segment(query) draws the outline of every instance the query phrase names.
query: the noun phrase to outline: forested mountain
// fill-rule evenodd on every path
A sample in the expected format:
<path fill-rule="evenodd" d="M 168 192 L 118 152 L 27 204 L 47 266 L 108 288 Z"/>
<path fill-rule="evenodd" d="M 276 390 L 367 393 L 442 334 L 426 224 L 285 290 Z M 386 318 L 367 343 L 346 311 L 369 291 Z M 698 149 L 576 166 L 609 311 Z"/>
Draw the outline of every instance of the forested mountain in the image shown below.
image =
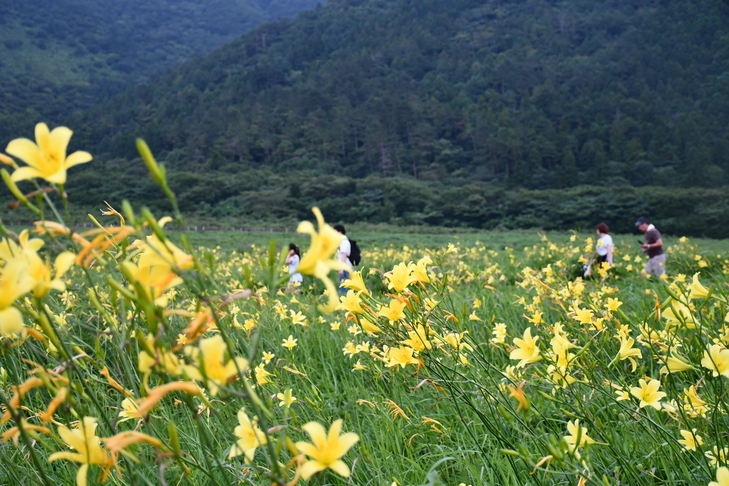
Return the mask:
<path fill-rule="evenodd" d="M 87 201 L 125 197 L 154 203 L 155 193 L 135 164 L 134 137 L 143 136 L 167 166 L 187 211 L 254 217 L 303 217 L 313 203 L 325 208 L 334 219 L 468 225 L 492 228 L 499 224 L 554 226 L 592 225 L 599 217 L 626 231 L 638 211 L 652 214 L 676 206 L 674 230 L 717 235 L 706 223 L 729 216 L 729 199 L 725 189 L 697 194 L 692 190 L 659 190 L 654 187 L 721 187 L 729 178 L 729 7 L 726 2 L 701 0 L 332 0 L 289 21 L 268 23 L 203 57 L 179 66 L 154 83 L 139 86 L 69 122 L 76 131 L 74 143 L 91 150 L 98 159 L 81 170 L 92 188 L 76 196 Z M 706 219 L 697 219 L 690 204 L 708 204 Z M 586 184 L 610 189 L 570 189 Z M 666 198 L 689 198 L 674 206 Z"/>
<path fill-rule="evenodd" d="M 182 61 L 203 54 L 264 22 L 293 16 L 303 9 L 316 7 L 317 0 L 0 0 L 0 135 L 3 139 L 37 122 L 39 118 L 56 121 L 72 111 L 89 107 Z"/>

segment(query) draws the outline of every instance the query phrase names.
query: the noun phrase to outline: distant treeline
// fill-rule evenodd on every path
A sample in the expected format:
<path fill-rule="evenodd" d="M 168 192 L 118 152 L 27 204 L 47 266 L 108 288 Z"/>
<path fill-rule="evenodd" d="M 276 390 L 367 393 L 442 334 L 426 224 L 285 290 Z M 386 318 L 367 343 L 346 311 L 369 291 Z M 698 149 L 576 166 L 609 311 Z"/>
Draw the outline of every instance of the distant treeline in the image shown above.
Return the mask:
<path fill-rule="evenodd" d="M 372 176 L 360 179 L 342 176 L 311 176 L 304 172 L 278 174 L 263 170 L 252 170 L 234 175 L 219 173 L 172 173 L 169 178 L 171 187 L 177 194 L 181 210 L 192 224 L 254 226 L 269 223 L 294 227 L 298 221 L 312 218 L 311 207 L 319 206 L 329 222 L 353 223 L 357 222 L 499 229 L 592 230 L 600 222 L 606 222 L 613 232 L 626 233 L 635 231 L 633 224 L 637 217 L 645 216 L 656 223 L 665 234 L 729 239 L 729 187 L 710 189 L 675 188 L 649 186 L 638 188 L 628 186 L 607 188 L 591 186 L 546 190 L 509 189 L 489 183 L 462 180 L 455 185 L 404 177 L 388 177 Z M 72 175 L 67 190 L 75 206 L 97 215 L 105 200 L 119 208 L 123 199 L 131 200 L 137 208 L 146 205 L 159 215 L 169 214 L 170 205 L 148 175 L 141 160 L 129 167 L 110 167 L 105 176 L 99 175 L 104 171 Z M 4 216 L 4 220 L 27 220 L 27 215 L 21 209 Z"/>

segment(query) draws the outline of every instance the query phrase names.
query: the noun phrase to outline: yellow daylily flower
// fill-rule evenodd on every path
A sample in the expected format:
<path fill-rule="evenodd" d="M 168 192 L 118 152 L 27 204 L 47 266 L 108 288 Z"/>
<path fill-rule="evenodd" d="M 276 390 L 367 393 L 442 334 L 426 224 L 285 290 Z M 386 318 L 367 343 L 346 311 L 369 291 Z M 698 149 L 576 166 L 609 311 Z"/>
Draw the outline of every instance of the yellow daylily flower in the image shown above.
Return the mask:
<path fill-rule="evenodd" d="M 28 252 L 35 254 L 44 244 L 44 241 L 38 238 L 29 238 L 29 234 L 28 230 L 23 230 L 18 237 L 18 243 L 9 238 L 3 238 L 0 241 L 0 260 L 7 261 L 18 257 Z"/>
<path fill-rule="evenodd" d="M 432 264 L 432 259 L 427 256 L 421 259 L 415 264 L 410 264 L 410 268 L 412 271 L 412 275 L 418 282 L 425 283 L 429 283 L 430 279 L 428 275 L 427 266 L 428 264 Z"/>
<path fill-rule="evenodd" d="M 588 324 L 592 323 L 593 317 L 593 313 L 590 309 L 586 309 L 577 308 L 575 311 L 575 319 L 579 321 L 582 324 Z"/>
<path fill-rule="evenodd" d="M 690 431 L 686 430 L 680 430 L 680 433 L 683 438 L 676 441 L 685 447 L 683 451 L 689 450 L 690 451 L 696 451 L 697 447 L 704 444 L 703 438 L 696 433 L 697 428 Z"/>
<path fill-rule="evenodd" d="M 144 416 L 138 412 L 138 404 L 134 399 L 130 398 L 126 398 L 121 402 L 122 411 L 119 412 L 118 417 L 117 423 L 121 423 L 128 420 L 135 420 L 142 419 Z"/>
<path fill-rule="evenodd" d="M 716 477 L 717 481 L 715 482 L 713 481 L 708 484 L 708 486 L 729 486 L 729 469 L 726 467 L 719 467 L 717 470 Z"/>
<path fill-rule="evenodd" d="M 31 276 L 27 273 L 27 263 L 23 260 L 10 260 L 2 269 L 2 274 L 0 278 L 0 335 L 5 335 L 18 334 L 24 326 L 21 312 L 16 308 L 12 306 L 15 300 L 33 289 L 35 282 Z"/>
<path fill-rule="evenodd" d="M 31 292 L 33 296 L 40 298 L 44 297 L 52 290 L 56 290 L 62 292 L 66 290 L 66 284 L 60 279 L 73 265 L 77 256 L 70 252 L 64 252 L 58 255 L 55 261 L 53 275 L 49 265 L 45 262 L 36 254 L 26 253 L 26 257 L 28 261 L 28 265 L 27 269 L 28 273 L 34 280 L 35 284 Z"/>
<path fill-rule="evenodd" d="M 361 305 L 361 301 L 359 297 L 360 293 L 353 290 L 349 290 L 346 295 L 340 297 L 340 303 L 338 309 L 346 310 L 352 313 L 357 314 L 361 314 L 365 312 Z"/>
<path fill-rule="evenodd" d="M 234 434 L 238 439 L 235 444 L 231 447 L 228 457 L 229 459 L 244 454 L 248 463 L 253 460 L 256 450 L 259 446 L 267 444 L 267 439 L 265 434 L 257 425 L 257 417 L 252 422 L 242 408 L 238 413 L 238 420 L 240 425 L 235 427 Z"/>
<path fill-rule="evenodd" d="M 531 335 L 531 328 L 527 328 L 524 332 L 522 338 L 514 338 L 513 343 L 518 347 L 510 352 L 510 359 L 514 360 L 518 359 L 521 361 L 517 364 L 517 368 L 522 367 L 529 363 L 540 361 L 542 358 L 541 354 L 536 342 L 539 338 L 539 336 L 533 338 Z"/>
<path fill-rule="evenodd" d="M 408 333 L 409 339 L 401 341 L 403 344 L 412 348 L 416 351 L 421 352 L 427 349 L 432 349 L 432 343 L 428 339 L 429 334 L 432 335 L 427 328 L 421 325 L 419 325 Z"/>
<path fill-rule="evenodd" d="M 642 353 L 640 349 L 633 348 L 634 339 L 621 334 L 619 337 L 620 343 L 620 349 L 616 358 L 619 361 L 621 361 L 628 358 L 632 365 L 633 371 L 635 371 L 637 364 L 634 358 L 642 358 Z"/>
<path fill-rule="evenodd" d="M 361 326 L 364 331 L 369 333 L 374 334 L 382 332 L 382 331 L 379 327 L 368 320 L 363 318 L 360 318 L 359 322 Z"/>
<path fill-rule="evenodd" d="M 393 290 L 399 293 L 406 289 L 411 284 L 418 280 L 416 277 L 412 275 L 412 268 L 404 263 L 402 262 L 394 266 L 392 271 L 387 273 L 385 276 L 388 281 L 388 289 Z"/>
<path fill-rule="evenodd" d="M 671 300 L 670 305 L 662 312 L 662 317 L 667 320 L 666 325 L 667 328 L 674 327 L 679 327 L 683 325 L 690 329 L 694 329 L 696 326 L 695 320 L 689 308 L 683 303 L 675 300 Z"/>
<path fill-rule="evenodd" d="M 332 312 L 337 306 L 337 289 L 328 276 L 331 270 L 339 270 L 352 271 L 346 263 L 329 258 L 335 254 L 344 236 L 326 224 L 319 208 L 315 207 L 311 208 L 317 219 L 319 232 L 316 231 L 312 223 L 307 221 L 301 222 L 297 229 L 297 233 L 305 233 L 311 235 L 311 246 L 301 259 L 297 271 L 303 274 L 315 276 L 325 284 L 329 298 L 327 304 L 320 307 L 323 312 Z"/>
<path fill-rule="evenodd" d="M 652 379 L 648 382 L 643 379 L 639 379 L 639 387 L 631 387 L 630 392 L 632 395 L 640 400 L 639 408 L 650 406 L 658 410 L 662 409 L 661 399 L 666 396 L 666 393 L 658 391 L 660 387 L 660 383 L 658 380 Z"/>
<path fill-rule="evenodd" d="M 587 435 L 587 428 L 580 425 L 578 418 L 574 421 L 569 421 L 567 425 L 568 432 L 570 435 L 563 437 L 570 447 L 575 448 L 597 443 Z"/>
<path fill-rule="evenodd" d="M 702 285 L 699 281 L 699 276 L 700 272 L 694 273 L 692 284 L 690 287 L 689 299 L 705 298 L 709 295 L 709 290 Z"/>
<path fill-rule="evenodd" d="M 712 371 L 712 375 L 715 377 L 722 375 L 729 378 L 729 349 L 717 344 L 710 346 L 708 351 L 705 350 L 701 363 L 702 366 Z"/>
<path fill-rule="evenodd" d="M 51 132 L 45 123 L 38 123 L 35 128 L 35 142 L 25 138 L 15 139 L 8 144 L 6 152 L 24 161 L 28 166 L 16 169 L 11 177 L 14 182 L 35 178 L 42 178 L 51 183 L 62 184 L 66 182 L 67 170 L 73 166 L 91 161 L 92 157 L 88 152 L 80 151 L 75 152 L 67 157 L 66 153 L 67 147 L 73 132 L 66 127 L 57 127 Z"/>
<path fill-rule="evenodd" d="M 387 318 L 391 321 L 397 321 L 405 317 L 404 310 L 406 304 L 396 299 L 392 299 L 387 307 L 381 305 L 377 313 L 378 316 L 382 316 Z"/>
<path fill-rule="evenodd" d="M 345 455 L 350 448 L 359 441 L 359 436 L 355 433 L 346 433 L 341 436 L 342 420 L 338 419 L 331 425 L 328 434 L 322 425 L 316 422 L 309 422 L 302 427 L 310 437 L 313 443 L 298 442 L 294 445 L 300 452 L 310 457 L 301 467 L 300 472 L 303 479 L 307 480 L 315 473 L 329 468 L 344 477 L 349 477 L 350 473 L 348 466 L 339 458 Z"/>
<path fill-rule="evenodd" d="M 403 368 L 411 364 L 415 365 L 419 364 L 419 360 L 414 356 L 415 350 L 407 345 L 394 348 L 390 348 L 385 355 L 385 357 L 388 361 L 385 367 L 393 367 L 399 365 Z"/>
<path fill-rule="evenodd" d="M 226 360 L 225 356 L 227 347 L 223 339 L 219 334 L 210 338 L 201 340 L 198 347 L 186 347 L 184 352 L 194 360 L 197 365 L 187 365 L 183 366 L 184 371 L 193 379 L 201 380 L 205 379 L 211 395 L 216 396 L 223 385 L 238 375 L 238 370 L 244 372 L 248 367 L 248 361 L 240 357 Z"/>
<path fill-rule="evenodd" d="M 670 355 L 672 356 L 665 358 L 665 366 L 661 367 L 660 374 L 681 372 L 695 369 L 693 365 L 692 365 L 684 358 L 675 354 Z"/>
<path fill-rule="evenodd" d="M 293 335 L 289 335 L 289 337 L 288 338 L 283 340 L 282 345 L 284 347 L 285 347 L 290 350 L 297 345 L 298 339 L 293 338 Z"/>
<path fill-rule="evenodd" d="M 79 425 L 79 429 L 75 429 L 71 430 L 64 426 L 59 426 L 58 433 L 68 446 L 77 452 L 70 452 L 66 451 L 53 453 L 48 457 L 48 462 L 52 462 L 60 459 L 81 463 L 82 465 L 77 473 L 76 482 L 78 486 L 83 486 L 87 485 L 86 476 L 89 464 L 105 465 L 109 463 L 109 457 L 100 445 L 101 439 L 94 434 L 97 426 L 97 419 L 92 417 L 84 417 Z"/>
<path fill-rule="evenodd" d="M 288 389 L 283 393 L 279 393 L 275 396 L 280 400 L 279 407 L 290 407 L 291 404 L 297 400 L 293 395 L 292 389 Z"/>
<path fill-rule="evenodd" d="M 342 282 L 342 286 L 349 289 L 359 292 L 363 293 L 366 295 L 371 295 L 365 286 L 361 272 L 357 271 L 350 274 L 349 278 Z"/>

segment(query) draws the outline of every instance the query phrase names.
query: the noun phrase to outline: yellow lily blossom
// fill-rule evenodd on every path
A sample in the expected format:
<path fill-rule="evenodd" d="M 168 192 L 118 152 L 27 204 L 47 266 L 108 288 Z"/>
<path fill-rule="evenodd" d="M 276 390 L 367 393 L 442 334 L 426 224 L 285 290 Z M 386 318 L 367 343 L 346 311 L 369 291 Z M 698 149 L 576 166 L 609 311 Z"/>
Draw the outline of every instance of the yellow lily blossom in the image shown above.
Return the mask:
<path fill-rule="evenodd" d="M 683 303 L 675 300 L 671 300 L 670 305 L 662 312 L 662 317 L 667 320 L 666 324 L 666 328 L 677 327 L 684 325 L 689 329 L 693 329 L 697 326 L 695 320 L 689 308 Z"/>
<path fill-rule="evenodd" d="M 696 433 L 696 429 L 692 429 L 692 431 L 684 430 L 680 430 L 680 433 L 683 438 L 676 441 L 685 447 L 683 451 L 696 451 L 697 447 L 704 444 L 703 438 Z"/>
<path fill-rule="evenodd" d="M 575 308 L 575 319 L 579 321 L 582 324 L 588 324 L 592 323 L 593 317 L 593 313 L 591 310 L 587 309 Z"/>
<path fill-rule="evenodd" d="M 690 287 L 689 299 L 705 298 L 709 295 L 709 290 L 702 285 L 699 281 L 699 276 L 700 272 L 694 273 L 692 284 Z"/>
<path fill-rule="evenodd" d="M 722 375 L 729 378 L 729 349 L 726 348 L 720 345 L 715 344 L 710 347 L 708 351 L 704 350 L 704 357 L 702 358 L 701 365 L 706 368 L 712 371 L 712 375 L 715 377 Z"/>
<path fill-rule="evenodd" d="M 719 467 L 716 473 L 716 477 L 717 481 L 715 482 L 713 481 L 708 484 L 708 486 L 729 486 L 729 469 L 726 467 Z"/>
<path fill-rule="evenodd" d="M 428 264 L 432 264 L 432 259 L 427 256 L 422 258 L 415 264 L 410 263 L 410 268 L 412 271 L 412 275 L 417 282 L 425 283 L 429 283 L 430 279 L 428 275 L 427 266 Z"/>
<path fill-rule="evenodd" d="M 118 413 L 119 420 L 118 418 L 117 423 L 121 423 L 128 420 L 142 419 L 144 416 L 138 412 L 138 407 L 137 403 L 134 399 L 130 398 L 126 398 L 121 402 L 122 411 Z"/>
<path fill-rule="evenodd" d="M 432 343 L 428 339 L 429 334 L 432 335 L 426 327 L 420 325 L 408 333 L 409 339 L 401 341 L 403 344 L 412 348 L 416 351 L 421 352 L 427 349 L 432 349 Z"/>
<path fill-rule="evenodd" d="M 361 326 L 364 331 L 369 333 L 374 334 L 382 332 L 382 331 L 379 327 L 368 320 L 363 318 L 360 318 L 359 322 Z"/>
<path fill-rule="evenodd" d="M 531 328 L 527 328 L 524 332 L 522 338 L 514 338 L 513 343 L 518 347 L 510 352 L 510 359 L 514 360 L 518 359 L 521 361 L 517 364 L 517 368 L 522 367 L 529 363 L 540 361 L 542 358 L 541 354 L 536 342 L 539 338 L 538 336 L 533 338 L 531 335 Z"/>
<path fill-rule="evenodd" d="M 492 332 L 494 337 L 490 340 L 495 344 L 501 344 L 505 343 L 505 340 L 507 336 L 507 328 L 505 323 L 496 323 Z"/>
<path fill-rule="evenodd" d="M 666 393 L 658 391 L 660 387 L 660 383 L 658 380 L 652 379 L 648 382 L 643 379 L 639 379 L 639 387 L 631 387 L 630 392 L 632 395 L 640 400 L 639 408 L 650 406 L 658 410 L 662 409 L 661 399 L 666 396 Z"/>
<path fill-rule="evenodd" d="M 192 358 L 196 365 L 187 365 L 183 366 L 184 371 L 193 379 L 201 380 L 205 379 L 211 395 L 216 396 L 223 385 L 238 375 L 239 371 L 244 372 L 248 369 L 248 361 L 240 357 L 226 360 L 225 355 L 228 350 L 224 340 L 219 334 L 210 338 L 201 340 L 198 347 L 185 347 L 185 353 Z"/>
<path fill-rule="evenodd" d="M 312 223 L 307 221 L 301 222 L 297 229 L 297 233 L 305 233 L 311 235 L 311 246 L 301 259 L 297 271 L 303 274 L 315 276 L 325 284 L 329 298 L 328 303 L 320 307 L 323 312 L 331 312 L 336 308 L 337 302 L 336 298 L 337 292 L 335 285 L 328 276 L 331 270 L 339 270 L 352 271 L 346 263 L 329 258 L 335 254 L 344 236 L 326 224 L 319 208 L 311 208 L 317 219 L 319 232 L 316 231 Z"/>
<path fill-rule="evenodd" d="M 236 426 L 234 430 L 234 435 L 239 438 L 231 448 L 228 457 L 229 459 L 244 454 L 248 463 L 253 460 L 256 450 L 259 446 L 267 444 L 267 439 L 265 434 L 257 425 L 257 418 L 251 421 L 244 410 L 242 408 L 238 413 L 238 420 L 240 425 Z"/>
<path fill-rule="evenodd" d="M 396 299 L 392 299 L 387 307 L 381 305 L 376 315 L 388 318 L 389 320 L 394 322 L 399 320 L 405 317 L 404 310 L 406 304 Z"/>
<path fill-rule="evenodd" d="M 402 262 L 394 266 L 392 271 L 387 273 L 385 276 L 388 281 L 388 289 L 393 290 L 398 293 L 402 292 L 404 290 L 411 284 L 417 281 L 416 277 L 412 275 L 412 268 Z"/>
<path fill-rule="evenodd" d="M 68 446 L 77 452 L 70 452 L 65 451 L 53 453 L 49 456 L 48 462 L 62 459 L 83 464 L 77 473 L 76 482 L 78 486 L 85 486 L 87 483 L 86 476 L 89 464 L 105 465 L 109 463 L 110 459 L 104 450 L 100 445 L 100 438 L 94 434 L 97 426 L 97 419 L 92 417 L 84 417 L 79 425 L 79 429 L 71 430 L 64 426 L 59 426 L 58 433 Z"/>
<path fill-rule="evenodd" d="M 338 309 L 346 310 L 355 314 L 360 314 L 365 313 L 361 305 L 361 301 L 359 297 L 360 293 L 353 290 L 349 290 L 346 295 L 340 297 L 340 303 Z"/>
<path fill-rule="evenodd" d="M 0 280 L 0 335 L 8 335 L 20 333 L 24 325 L 22 315 L 20 311 L 12 305 L 15 300 L 33 289 L 35 282 L 31 276 L 27 273 L 27 263 L 22 260 L 13 260 L 6 263 L 2 270 L 2 274 Z"/>
<path fill-rule="evenodd" d="M 411 364 L 415 365 L 419 364 L 419 360 L 414 356 L 415 350 L 408 346 L 402 346 L 388 349 L 385 357 L 388 361 L 385 367 L 393 367 L 399 365 L 403 368 Z"/>
<path fill-rule="evenodd" d="M 57 256 L 54 265 L 54 271 L 52 275 L 50 266 L 45 262 L 35 253 L 26 253 L 26 257 L 28 261 L 28 273 L 34 280 L 35 284 L 31 292 L 33 296 L 40 298 L 44 297 L 52 290 L 56 290 L 62 292 L 66 290 L 66 284 L 60 278 L 73 266 L 76 256 L 70 252 L 63 252 Z"/>
<path fill-rule="evenodd" d="M 280 400 L 279 407 L 290 407 L 291 404 L 297 400 L 293 395 L 293 389 L 288 389 L 283 393 L 279 393 L 275 396 Z"/>
<path fill-rule="evenodd" d="M 289 335 L 289 337 L 288 338 L 283 340 L 282 345 L 284 347 L 285 347 L 290 350 L 297 345 L 298 339 L 293 338 L 293 335 Z"/>
<path fill-rule="evenodd" d="M 349 289 L 359 292 L 363 293 L 366 295 L 371 295 L 365 286 L 361 272 L 357 271 L 350 274 L 349 278 L 342 282 L 342 286 Z"/>
<path fill-rule="evenodd" d="M 570 447 L 576 448 L 597 443 L 587 435 L 587 428 L 580 425 L 578 418 L 574 421 L 568 421 L 567 427 L 569 435 L 564 437 L 565 440 Z"/>
<path fill-rule="evenodd" d="M 25 138 L 16 139 L 10 142 L 5 151 L 10 154 L 24 161 L 28 166 L 16 169 L 12 175 L 12 180 L 16 182 L 33 178 L 42 178 L 52 183 L 65 184 L 67 170 L 73 166 L 91 161 L 92 157 L 88 152 L 78 151 L 66 157 L 67 147 L 73 132 L 66 127 L 57 127 L 51 132 L 45 123 L 38 123 L 35 128 L 35 142 Z"/>
<path fill-rule="evenodd" d="M 621 334 L 619 337 L 620 343 L 620 349 L 616 358 L 619 362 L 627 358 L 632 364 L 633 372 L 637 367 L 637 363 L 634 358 L 642 358 L 642 354 L 641 350 L 632 347 L 634 343 L 634 339 Z"/>
<path fill-rule="evenodd" d="M 344 477 L 349 477 L 350 473 L 349 468 L 340 458 L 345 455 L 347 451 L 359 441 L 359 436 L 352 432 L 341 435 L 342 420 L 338 419 L 331 426 L 327 434 L 323 426 L 316 422 L 309 422 L 302 427 L 310 437 L 313 443 L 298 442 L 294 445 L 301 452 L 311 458 L 301 466 L 300 473 L 302 478 L 307 480 L 315 473 L 329 468 Z"/>
<path fill-rule="evenodd" d="M 707 412 L 706 402 L 699 396 L 695 385 L 691 385 L 688 389 L 684 389 L 684 406 L 683 408 L 691 417 L 702 416 Z"/>
<path fill-rule="evenodd" d="M 26 252 L 29 252 L 35 254 L 44 244 L 43 240 L 36 238 L 29 238 L 29 234 L 28 230 L 23 230 L 18 237 L 18 243 L 9 238 L 2 238 L 0 241 L 0 260 L 5 261 L 18 258 Z"/>
<path fill-rule="evenodd" d="M 678 372 L 692 370 L 696 368 L 692 365 L 684 358 L 675 354 L 670 355 L 672 356 L 665 358 L 665 366 L 662 367 L 659 373 L 661 374 L 670 373 L 674 373 Z"/>

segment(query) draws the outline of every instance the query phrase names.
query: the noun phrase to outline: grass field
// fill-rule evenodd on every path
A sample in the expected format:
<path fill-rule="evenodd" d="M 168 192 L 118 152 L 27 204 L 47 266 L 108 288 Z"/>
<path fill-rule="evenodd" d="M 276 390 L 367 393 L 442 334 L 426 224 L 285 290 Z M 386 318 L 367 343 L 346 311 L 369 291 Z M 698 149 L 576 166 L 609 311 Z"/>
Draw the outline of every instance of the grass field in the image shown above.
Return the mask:
<path fill-rule="evenodd" d="M 728 387 L 729 371 L 729 260 L 724 242 L 666 237 L 667 277 L 641 277 L 645 259 L 633 235 L 617 235 L 613 267 L 593 267 L 587 279 L 583 267 L 595 253 L 595 235 L 570 233 L 427 231 L 352 225 L 348 231 L 362 249 L 362 264 L 338 290 L 337 270 L 345 270 L 333 258 L 341 238 L 314 209 L 318 222 L 301 224 L 304 233 L 164 232 L 165 219 L 125 206 L 123 216 L 110 208 L 100 227 L 71 230 L 42 187 L 33 202 L 24 199 L 4 168 L 2 177 L 17 199 L 44 221 L 43 202 L 59 221 L 40 223 L 35 232 L 2 230 L 0 266 L 0 484 L 229 485 L 385 485 L 389 486 L 548 485 L 729 485 Z M 306 276 L 301 288 L 290 288 L 282 248 L 293 240 L 305 251 L 297 269 Z M 156 181 L 175 207 L 175 200 L 146 145 L 139 149 Z"/>
<path fill-rule="evenodd" d="M 105 248 L 101 237 L 80 258 L 64 275 L 50 272 L 3 308 L 21 310 L 24 327 L 12 333 L 5 316 L 2 343 L 3 450 L 0 484 L 92 484 L 105 478 L 110 484 L 370 484 L 374 485 L 579 484 L 708 484 L 725 463 L 727 347 L 727 258 L 720 254 L 722 242 L 669 239 L 669 278 L 664 281 L 639 277 L 643 260 L 634 236 L 617 236 L 616 265 L 601 278 L 581 280 L 582 258 L 591 254 L 589 235 L 516 233 L 413 234 L 357 231 L 356 225 L 349 231 L 361 244 L 365 264 L 335 312 L 321 311 L 328 301 L 322 281 L 308 276 L 301 293 L 284 293 L 286 278 L 277 252 L 269 253 L 269 239 L 309 246 L 309 235 L 270 233 L 191 232 L 187 235 L 193 254 L 183 248 L 181 233 L 169 232 L 178 248 L 166 247 L 154 238 L 128 246 L 137 238 L 116 228 L 116 245 Z M 321 431 L 341 419 L 341 433 L 356 433 L 325 443 Z M 57 253 L 60 239 L 36 250 L 46 258 Z M 696 272 L 711 294 L 692 290 L 692 277 Z M 16 260 L 5 256 L 4 284 Z M 28 265 L 47 265 L 29 254 Z M 66 283 L 64 292 L 52 281 L 57 277 Z"/>

